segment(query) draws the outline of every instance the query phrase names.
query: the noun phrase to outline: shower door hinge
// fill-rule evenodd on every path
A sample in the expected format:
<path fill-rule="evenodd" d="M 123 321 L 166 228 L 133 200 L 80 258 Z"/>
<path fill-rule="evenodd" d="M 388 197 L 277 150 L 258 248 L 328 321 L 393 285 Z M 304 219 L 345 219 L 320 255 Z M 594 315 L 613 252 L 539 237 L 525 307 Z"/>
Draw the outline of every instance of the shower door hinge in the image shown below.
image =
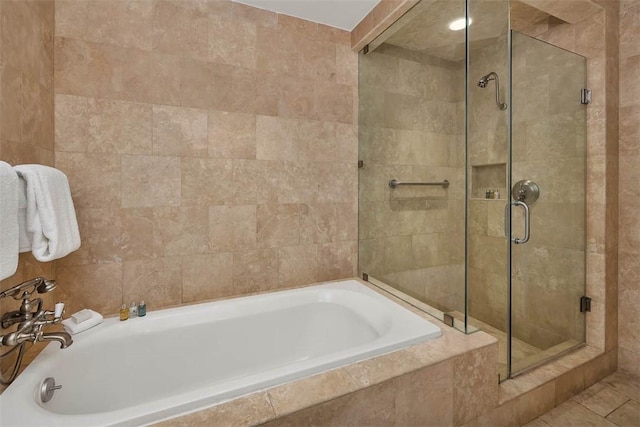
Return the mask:
<path fill-rule="evenodd" d="M 591 312 L 591 298 L 586 296 L 582 296 L 580 299 L 580 312 Z"/>
<path fill-rule="evenodd" d="M 581 88 L 581 104 L 589 105 L 592 101 L 592 93 L 590 89 L 583 88 L 582 90 Z"/>
<path fill-rule="evenodd" d="M 369 49 L 369 45 L 367 45 L 369 44 L 365 45 L 362 51 L 364 52 L 362 53 L 366 55 L 367 53 L 368 55 Z"/>
<path fill-rule="evenodd" d="M 358 163 L 358 168 L 363 168 L 364 166 L 364 162 L 363 160 L 359 160 Z"/>

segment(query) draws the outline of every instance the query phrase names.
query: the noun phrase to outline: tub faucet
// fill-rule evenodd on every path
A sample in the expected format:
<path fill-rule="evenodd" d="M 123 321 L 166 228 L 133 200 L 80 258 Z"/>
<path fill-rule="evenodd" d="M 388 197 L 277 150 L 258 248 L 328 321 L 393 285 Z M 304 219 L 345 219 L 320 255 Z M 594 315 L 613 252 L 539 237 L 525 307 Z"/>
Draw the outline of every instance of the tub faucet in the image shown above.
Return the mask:
<path fill-rule="evenodd" d="M 56 281 L 38 277 L 22 283 L 0 293 L 0 298 L 11 297 L 16 300 L 22 300 L 20 308 L 6 313 L 0 317 L 0 325 L 2 329 L 7 329 L 17 324 L 16 330 L 0 336 L 0 347 L 9 346 L 15 347 L 1 355 L 6 356 L 19 347 L 20 351 L 10 381 L 0 377 L 0 382 L 5 384 L 12 381 L 17 374 L 24 350 L 23 344 L 27 342 L 35 343 L 41 341 L 56 341 L 60 343 L 61 348 L 65 348 L 73 343 L 71 336 L 65 332 L 43 332 L 46 326 L 61 323 L 65 303 L 56 303 L 53 311 L 43 309 L 43 302 L 41 298 L 30 298 L 35 293 L 44 294 L 56 288 Z"/>

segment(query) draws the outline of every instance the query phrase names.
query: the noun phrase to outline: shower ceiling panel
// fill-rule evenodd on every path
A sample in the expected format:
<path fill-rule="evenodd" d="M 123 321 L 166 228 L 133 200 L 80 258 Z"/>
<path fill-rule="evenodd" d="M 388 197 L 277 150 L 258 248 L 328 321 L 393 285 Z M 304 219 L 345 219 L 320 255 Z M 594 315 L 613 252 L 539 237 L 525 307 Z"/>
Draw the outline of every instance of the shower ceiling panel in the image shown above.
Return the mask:
<path fill-rule="evenodd" d="M 464 16 L 464 9 L 459 2 L 442 0 L 438 1 L 421 3 L 421 9 L 420 18 L 412 20 L 405 25 L 401 31 L 397 31 L 385 42 L 394 45 L 452 61 L 458 61 L 465 58 L 465 31 L 453 31 L 448 28 L 449 23 Z M 491 43 L 499 36 L 505 34 L 508 24 L 503 17 L 504 2 L 484 0 L 474 4 L 474 9 L 470 15 L 472 20 L 471 27 L 473 29 L 473 22 L 484 22 L 482 26 L 477 26 L 470 34 L 471 48 L 481 47 Z"/>

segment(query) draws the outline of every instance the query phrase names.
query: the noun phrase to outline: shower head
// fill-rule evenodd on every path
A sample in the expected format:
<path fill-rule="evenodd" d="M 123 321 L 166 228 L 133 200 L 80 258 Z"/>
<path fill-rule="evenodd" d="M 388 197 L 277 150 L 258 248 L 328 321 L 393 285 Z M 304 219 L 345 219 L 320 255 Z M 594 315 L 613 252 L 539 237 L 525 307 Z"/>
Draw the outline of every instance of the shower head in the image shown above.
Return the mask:
<path fill-rule="evenodd" d="M 36 288 L 37 292 L 41 294 L 49 292 L 55 289 L 57 285 L 57 281 L 53 280 L 44 279 Z"/>
<path fill-rule="evenodd" d="M 480 88 L 486 88 L 488 84 L 489 81 L 494 80 L 497 78 L 497 74 L 495 72 L 491 72 L 486 75 L 480 78 L 477 84 Z"/>

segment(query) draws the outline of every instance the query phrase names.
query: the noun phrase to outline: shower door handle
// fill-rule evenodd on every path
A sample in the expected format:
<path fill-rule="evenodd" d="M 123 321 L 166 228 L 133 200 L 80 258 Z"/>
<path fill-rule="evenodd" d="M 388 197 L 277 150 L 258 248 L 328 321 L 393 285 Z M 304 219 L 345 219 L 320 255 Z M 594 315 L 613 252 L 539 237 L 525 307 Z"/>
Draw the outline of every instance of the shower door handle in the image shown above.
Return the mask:
<path fill-rule="evenodd" d="M 524 210 L 525 214 L 525 234 L 522 239 L 514 237 L 510 238 L 514 244 L 523 244 L 529 241 L 530 235 L 530 209 L 527 203 L 517 200 L 511 202 L 511 206 L 522 206 Z M 510 236 L 507 236 L 507 217 L 509 214 L 509 203 L 505 207 L 505 234 L 508 239 Z"/>

